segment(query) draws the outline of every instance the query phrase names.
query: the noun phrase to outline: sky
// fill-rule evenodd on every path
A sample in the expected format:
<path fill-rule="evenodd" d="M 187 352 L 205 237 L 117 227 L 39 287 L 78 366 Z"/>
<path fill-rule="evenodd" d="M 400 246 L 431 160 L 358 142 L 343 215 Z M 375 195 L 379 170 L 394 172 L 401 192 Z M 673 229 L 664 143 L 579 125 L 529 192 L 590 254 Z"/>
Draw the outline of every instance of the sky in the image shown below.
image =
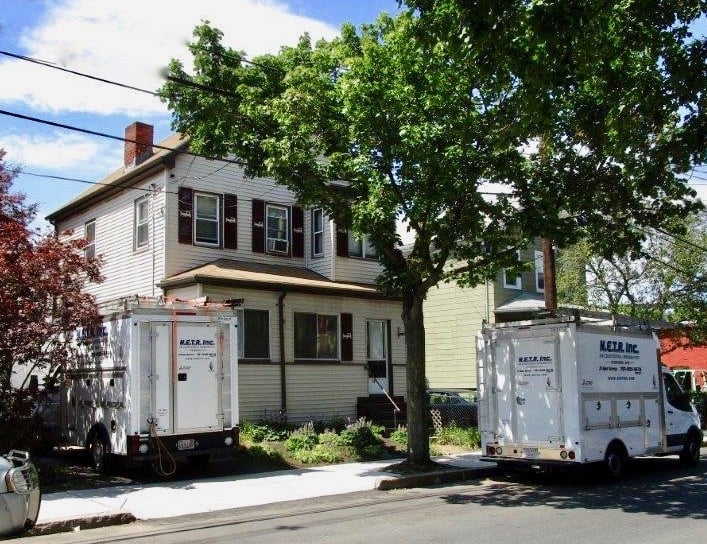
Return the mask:
<path fill-rule="evenodd" d="M 396 0 L 200 0 L 196 2 L 165 0 L 0 0 L 0 147 L 6 151 L 5 162 L 22 168 L 13 190 L 27 194 L 27 202 L 39 205 L 37 226 L 46 226 L 41 219 L 87 188 L 87 184 L 76 181 L 67 181 L 41 176 L 56 176 L 96 182 L 122 165 L 123 142 L 21 118 L 17 115 L 122 137 L 126 126 L 138 120 L 155 126 L 155 143 L 170 135 L 170 116 L 164 104 L 149 94 L 91 80 L 6 55 L 22 55 L 67 69 L 142 89 L 155 90 L 164 82 L 161 75 L 171 58 L 178 58 L 189 66 L 188 42 L 196 25 L 205 19 L 224 32 L 224 43 L 250 57 L 264 53 L 276 53 L 281 45 L 293 45 L 301 34 L 308 32 L 314 39 L 335 37 L 343 23 L 350 22 L 357 26 L 374 20 L 380 12 L 395 13 L 398 8 Z M 703 199 L 707 200 L 707 171 L 703 168 L 693 181 Z"/>
<path fill-rule="evenodd" d="M 335 37 L 343 23 L 350 22 L 358 26 L 373 21 L 383 11 L 393 14 L 399 9 L 396 0 L 200 0 L 196 2 L 177 2 L 170 0 L 0 0 L 0 96 L 0 147 L 6 151 L 5 163 L 23 169 L 13 184 L 14 191 L 26 194 L 28 204 L 35 203 L 39 206 L 37 227 L 47 227 L 41 219 L 90 186 L 84 183 L 41 177 L 35 174 L 74 178 L 95 183 L 123 164 L 123 142 L 15 117 L 19 115 L 121 137 L 129 124 L 139 120 L 155 126 L 155 143 L 170 135 L 170 117 L 165 105 L 149 94 L 95 81 L 12 57 L 5 53 L 38 59 L 66 69 L 152 91 L 164 83 L 161 75 L 172 58 L 180 58 L 188 67 L 190 56 L 187 49 L 194 27 L 205 19 L 224 32 L 224 43 L 250 57 L 265 53 L 276 53 L 282 45 L 292 45 L 307 31 L 314 39 Z"/>

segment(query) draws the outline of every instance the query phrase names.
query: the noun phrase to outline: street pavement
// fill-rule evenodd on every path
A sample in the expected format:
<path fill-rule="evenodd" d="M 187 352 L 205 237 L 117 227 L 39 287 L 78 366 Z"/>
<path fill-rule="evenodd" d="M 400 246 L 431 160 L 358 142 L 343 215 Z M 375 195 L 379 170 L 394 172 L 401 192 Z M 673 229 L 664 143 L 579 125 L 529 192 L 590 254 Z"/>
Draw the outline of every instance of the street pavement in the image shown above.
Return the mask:
<path fill-rule="evenodd" d="M 171 481 L 146 485 L 131 485 L 50 493 L 43 496 L 37 525 L 30 534 L 46 534 L 62 531 L 77 530 L 129 522 L 194 514 L 361 491 L 380 490 L 431 485 L 480 477 L 495 467 L 493 463 L 481 462 L 479 451 L 434 458 L 442 467 L 420 474 L 397 474 L 386 469 L 391 466 L 391 460 L 332 465 L 256 474 L 236 475 L 199 480 Z"/>

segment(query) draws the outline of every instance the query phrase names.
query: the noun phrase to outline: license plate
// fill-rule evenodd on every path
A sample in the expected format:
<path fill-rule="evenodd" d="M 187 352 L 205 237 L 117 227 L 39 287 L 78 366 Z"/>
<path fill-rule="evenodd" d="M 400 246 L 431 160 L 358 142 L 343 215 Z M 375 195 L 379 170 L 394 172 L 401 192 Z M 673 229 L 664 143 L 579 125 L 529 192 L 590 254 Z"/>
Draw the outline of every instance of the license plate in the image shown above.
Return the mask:
<path fill-rule="evenodd" d="M 535 458 L 539 457 L 539 449 L 537 448 L 524 448 L 523 451 L 523 457 L 526 458 Z"/>
<path fill-rule="evenodd" d="M 193 439 L 185 439 L 183 440 L 178 440 L 177 443 L 177 449 L 181 451 L 181 450 L 185 450 L 194 449 L 195 447 L 195 440 Z"/>

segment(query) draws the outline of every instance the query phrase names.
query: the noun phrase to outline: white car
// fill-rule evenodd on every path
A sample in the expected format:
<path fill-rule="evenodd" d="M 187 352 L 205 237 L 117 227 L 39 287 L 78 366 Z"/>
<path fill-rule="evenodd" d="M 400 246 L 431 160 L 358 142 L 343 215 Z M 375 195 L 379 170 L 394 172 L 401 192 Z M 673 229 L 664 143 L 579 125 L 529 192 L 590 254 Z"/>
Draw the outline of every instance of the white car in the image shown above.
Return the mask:
<path fill-rule="evenodd" d="M 30 459 L 28 452 L 15 450 L 11 450 L 7 455 L 0 455 L 0 536 L 5 536 L 21 532 L 33 527 L 38 517 L 41 499 L 38 471 Z"/>

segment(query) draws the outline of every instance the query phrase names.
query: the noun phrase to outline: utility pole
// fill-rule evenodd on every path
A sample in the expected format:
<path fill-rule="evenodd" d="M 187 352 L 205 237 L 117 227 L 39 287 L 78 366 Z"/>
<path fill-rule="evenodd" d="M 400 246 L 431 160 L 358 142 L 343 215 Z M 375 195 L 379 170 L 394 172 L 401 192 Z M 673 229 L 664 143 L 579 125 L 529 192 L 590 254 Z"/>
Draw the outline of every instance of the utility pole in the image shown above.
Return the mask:
<path fill-rule="evenodd" d="M 552 239 L 544 237 L 542 240 L 543 250 L 543 266 L 545 307 L 547 311 L 554 312 L 557 310 L 557 296 L 556 281 L 555 258 Z"/>

